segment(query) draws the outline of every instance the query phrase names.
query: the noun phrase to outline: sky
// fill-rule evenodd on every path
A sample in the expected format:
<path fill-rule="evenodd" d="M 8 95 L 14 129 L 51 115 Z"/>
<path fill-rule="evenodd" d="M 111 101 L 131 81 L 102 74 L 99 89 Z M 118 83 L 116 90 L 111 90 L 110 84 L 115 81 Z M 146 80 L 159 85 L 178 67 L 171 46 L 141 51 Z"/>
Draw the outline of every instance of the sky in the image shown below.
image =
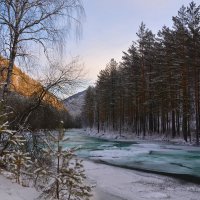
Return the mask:
<path fill-rule="evenodd" d="M 121 60 L 122 55 L 122 51 L 127 51 L 132 42 L 133 41 L 137 40 L 136 33 L 142 21 L 145 23 L 147 27 L 155 33 L 165 25 L 171 27 L 172 25 L 172 16 L 176 16 L 178 11 L 182 5 L 188 6 L 191 0 L 83 0 L 83 4 L 86 14 L 86 18 L 83 23 L 82 32 L 80 40 L 70 39 L 67 44 L 67 55 L 72 56 L 79 56 L 80 60 L 84 65 L 88 80 L 90 80 L 90 84 L 95 83 L 98 74 L 100 70 L 105 68 L 107 63 L 113 58 L 118 62 Z M 199 6 L 200 4 L 200 0 L 194 0 Z"/>

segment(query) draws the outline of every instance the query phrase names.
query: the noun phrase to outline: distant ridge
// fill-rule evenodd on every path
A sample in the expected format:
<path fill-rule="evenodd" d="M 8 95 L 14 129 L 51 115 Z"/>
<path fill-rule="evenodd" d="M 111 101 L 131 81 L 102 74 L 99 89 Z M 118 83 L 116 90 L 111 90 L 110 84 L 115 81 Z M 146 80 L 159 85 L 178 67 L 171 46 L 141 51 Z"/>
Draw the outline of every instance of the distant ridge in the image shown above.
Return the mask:
<path fill-rule="evenodd" d="M 76 117 L 80 115 L 82 110 L 83 104 L 84 106 L 84 102 L 86 91 L 87 90 L 83 90 L 85 91 L 79 92 L 69 97 L 64 100 L 63 101 L 64 104 L 70 114 L 74 117 Z"/>

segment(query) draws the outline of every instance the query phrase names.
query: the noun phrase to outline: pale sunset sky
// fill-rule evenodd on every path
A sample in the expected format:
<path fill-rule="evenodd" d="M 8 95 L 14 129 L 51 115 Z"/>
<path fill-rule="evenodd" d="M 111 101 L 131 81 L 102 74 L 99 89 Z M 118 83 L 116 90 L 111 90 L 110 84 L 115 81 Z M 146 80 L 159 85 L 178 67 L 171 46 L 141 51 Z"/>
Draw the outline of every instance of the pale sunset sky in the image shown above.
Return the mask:
<path fill-rule="evenodd" d="M 191 0 L 83 0 L 83 3 L 86 15 L 86 19 L 83 23 L 83 29 L 81 39 L 77 41 L 70 39 L 67 45 L 67 54 L 71 56 L 79 56 L 81 61 L 84 65 L 87 72 L 87 77 L 94 83 L 100 70 L 105 68 L 106 65 L 113 57 L 118 63 L 121 59 L 122 55 L 122 51 L 126 51 L 133 41 L 137 39 L 136 34 L 138 28 L 142 21 L 146 24 L 147 27 L 155 33 L 165 25 L 171 27 L 172 25 L 172 16 L 175 16 L 182 5 L 188 6 Z M 200 5 L 200 0 L 195 0 L 196 5 Z"/>

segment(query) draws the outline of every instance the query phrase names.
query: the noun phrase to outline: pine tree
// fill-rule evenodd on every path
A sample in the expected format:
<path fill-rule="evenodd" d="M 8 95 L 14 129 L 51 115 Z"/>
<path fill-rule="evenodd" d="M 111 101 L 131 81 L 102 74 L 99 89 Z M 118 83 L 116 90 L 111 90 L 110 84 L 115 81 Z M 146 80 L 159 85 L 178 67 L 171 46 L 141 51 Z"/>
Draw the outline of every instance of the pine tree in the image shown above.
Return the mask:
<path fill-rule="evenodd" d="M 49 183 L 43 191 L 42 197 L 46 199 L 58 199 L 63 200 L 61 199 L 74 200 L 88 200 L 91 195 L 91 187 L 86 184 L 85 181 L 86 177 L 84 171 L 82 163 L 76 158 L 75 153 L 76 148 L 70 149 L 63 149 L 63 143 L 69 141 L 65 137 L 64 131 L 62 127 L 64 125 L 61 123 L 60 129 L 57 133 L 53 134 L 49 133 L 50 143 L 46 141 L 47 147 L 44 151 L 44 155 L 50 157 L 54 161 L 52 165 L 43 170 L 45 171 L 44 176 L 49 176 Z"/>
<path fill-rule="evenodd" d="M 94 92 L 95 94 L 94 88 L 90 87 L 89 86 L 86 92 L 84 104 L 84 110 L 82 112 L 83 116 L 84 114 L 84 119 L 83 119 L 86 126 L 89 126 L 91 128 L 93 127 L 95 122 L 94 123 L 95 119 L 95 96 Z"/>
<path fill-rule="evenodd" d="M 182 6 L 180 10 L 179 9 L 178 14 L 175 18 L 174 16 L 173 18 L 175 33 L 176 48 L 175 51 L 177 58 L 177 63 L 180 68 L 181 78 L 181 83 L 180 88 L 182 92 L 181 91 L 182 109 L 182 129 L 184 140 L 187 142 L 189 136 L 191 140 L 190 129 L 190 121 L 191 117 L 190 112 L 191 108 L 190 99 L 190 81 L 189 83 L 190 72 L 189 55 L 189 51 L 188 46 L 189 38 L 187 26 L 187 14 L 186 7 Z"/>
<path fill-rule="evenodd" d="M 29 153 L 25 153 L 21 150 L 17 149 L 19 150 L 14 150 L 13 152 L 9 152 L 9 155 L 6 156 L 6 161 L 8 164 L 7 168 L 12 174 L 13 172 L 13 177 L 16 181 L 16 183 L 21 184 L 23 184 L 22 177 L 23 175 L 26 176 L 28 171 L 31 167 L 32 165 L 31 156 L 30 158 Z M 26 178 L 28 177 L 24 177 Z"/>
<path fill-rule="evenodd" d="M 191 88 L 194 98 L 194 106 L 196 130 L 195 129 L 196 135 L 196 144 L 199 145 L 199 139 L 200 131 L 199 133 L 200 125 L 200 97 L 199 99 L 200 93 L 200 67 L 199 69 L 200 63 L 200 36 L 200 6 L 198 6 L 192 1 L 187 8 L 187 24 L 189 32 L 189 39 L 190 43 L 188 46 L 189 50 L 190 60 L 192 71 L 191 75 L 192 79 L 190 80 L 191 82 L 192 88 Z"/>
<path fill-rule="evenodd" d="M 10 130 L 8 121 L 6 121 L 8 114 L 4 112 L 3 106 L 3 102 L 1 105 L 0 126 L 0 166 L 12 173 L 13 177 L 11 178 L 14 178 L 18 184 L 23 184 L 22 179 L 26 176 L 31 174 L 27 171 L 29 171 L 31 167 L 32 164 L 31 159 L 28 152 L 26 152 L 25 145 L 26 140 L 25 139 L 20 133 L 14 130 Z"/>

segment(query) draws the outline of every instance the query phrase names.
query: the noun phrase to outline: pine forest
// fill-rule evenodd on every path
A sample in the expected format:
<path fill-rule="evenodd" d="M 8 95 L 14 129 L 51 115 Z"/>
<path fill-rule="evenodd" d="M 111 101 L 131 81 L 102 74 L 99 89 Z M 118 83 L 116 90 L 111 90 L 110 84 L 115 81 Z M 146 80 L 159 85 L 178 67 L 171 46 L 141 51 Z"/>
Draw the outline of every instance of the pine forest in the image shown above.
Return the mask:
<path fill-rule="evenodd" d="M 118 132 L 131 132 L 144 137 L 155 133 L 162 134 L 173 137 L 182 136 L 186 142 L 195 139 L 197 144 L 199 144 L 200 126 L 200 30 L 200 7 L 192 1 L 187 7 L 183 6 L 179 10 L 177 16 L 172 17 L 173 27 L 169 28 L 165 26 L 156 34 L 149 30 L 143 22 L 141 24 L 137 33 L 137 40 L 132 42 L 131 46 L 125 51 L 123 51 L 122 61 L 118 63 L 113 59 L 108 63 L 105 69 L 100 71 L 95 87 L 88 87 L 85 99 L 85 104 L 83 112 L 85 118 L 84 122 L 86 126 L 95 127 L 100 131 L 112 130 Z"/>

